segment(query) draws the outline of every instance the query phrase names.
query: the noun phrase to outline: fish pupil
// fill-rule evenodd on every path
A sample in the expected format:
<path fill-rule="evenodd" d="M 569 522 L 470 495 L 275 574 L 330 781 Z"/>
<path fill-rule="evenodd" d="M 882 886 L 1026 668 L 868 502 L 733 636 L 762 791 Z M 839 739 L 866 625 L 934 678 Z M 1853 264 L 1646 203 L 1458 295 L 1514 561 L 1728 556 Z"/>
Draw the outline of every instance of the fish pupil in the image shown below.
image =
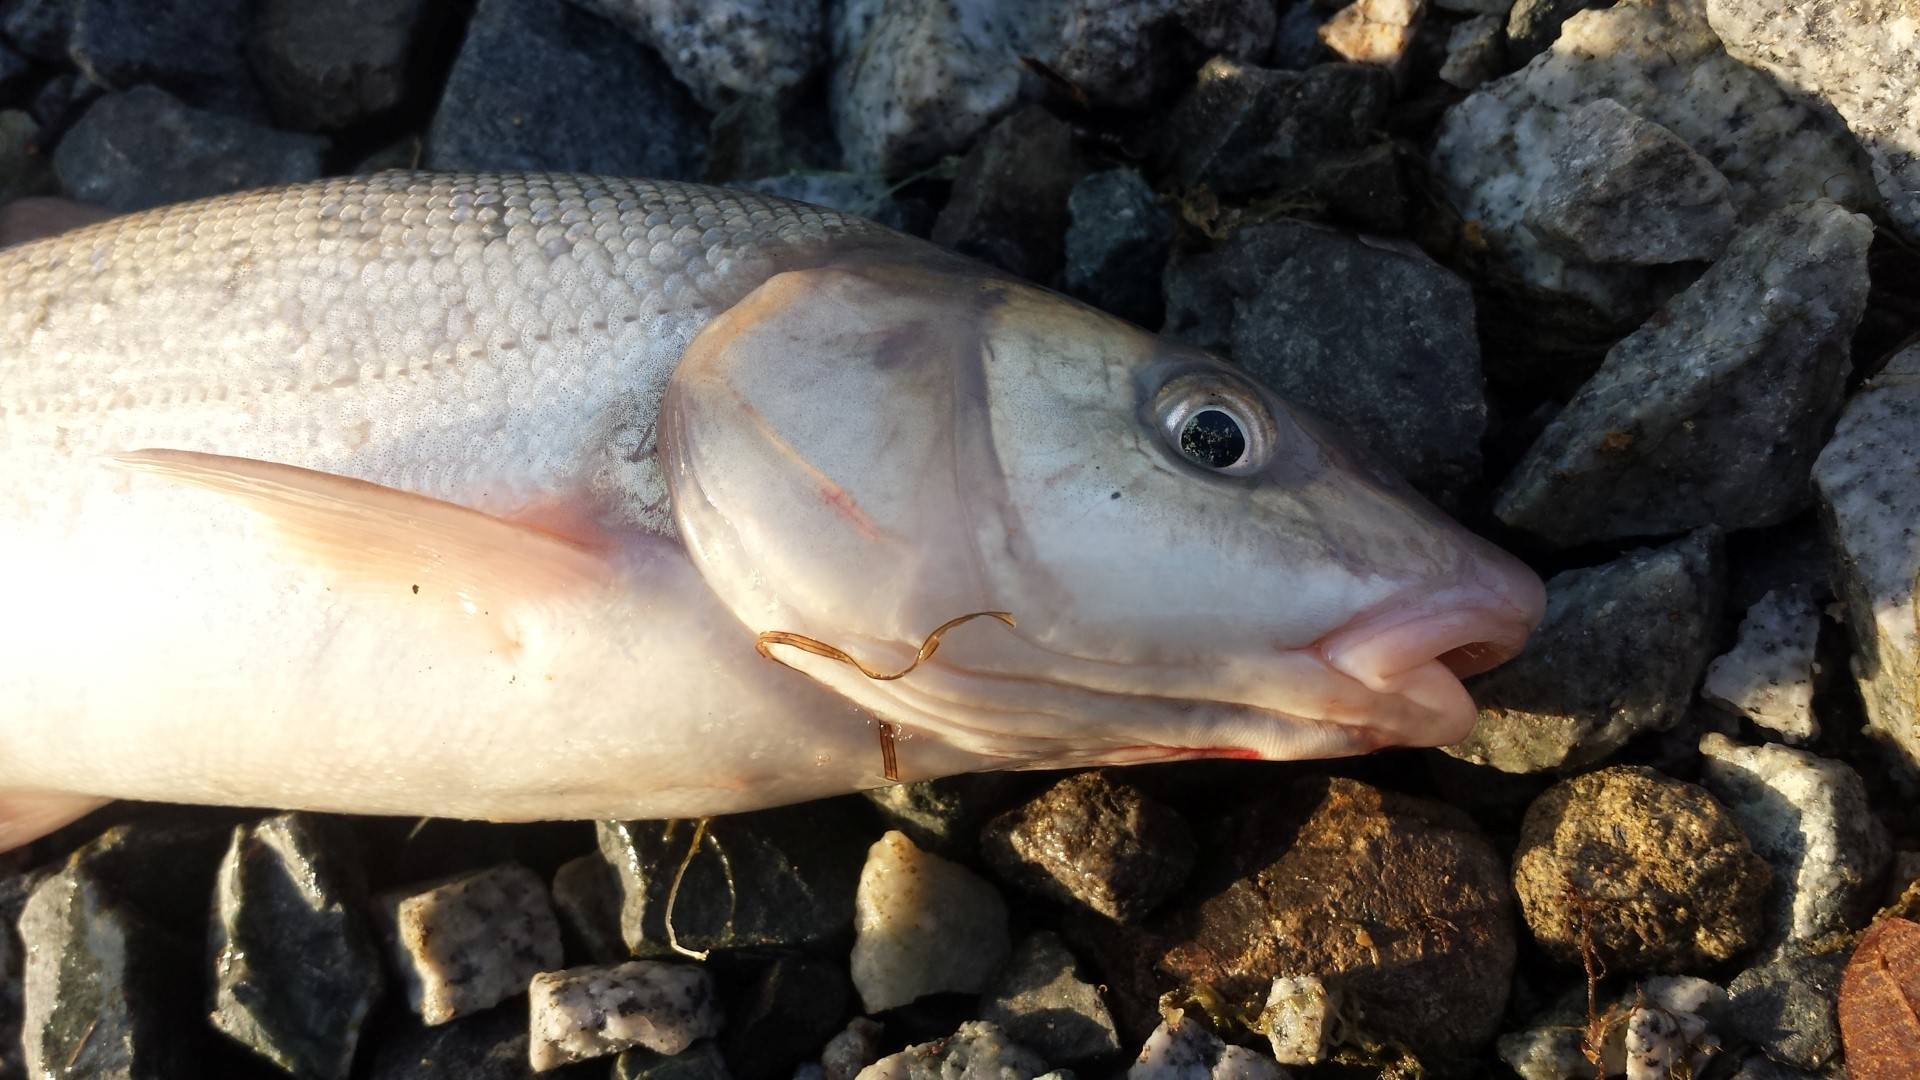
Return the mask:
<path fill-rule="evenodd" d="M 1225 412 L 1215 409 L 1206 409 L 1193 413 L 1180 432 L 1180 448 L 1183 454 L 1198 463 L 1214 469 L 1228 468 L 1239 461 L 1246 449 L 1246 437 L 1238 422 Z"/>

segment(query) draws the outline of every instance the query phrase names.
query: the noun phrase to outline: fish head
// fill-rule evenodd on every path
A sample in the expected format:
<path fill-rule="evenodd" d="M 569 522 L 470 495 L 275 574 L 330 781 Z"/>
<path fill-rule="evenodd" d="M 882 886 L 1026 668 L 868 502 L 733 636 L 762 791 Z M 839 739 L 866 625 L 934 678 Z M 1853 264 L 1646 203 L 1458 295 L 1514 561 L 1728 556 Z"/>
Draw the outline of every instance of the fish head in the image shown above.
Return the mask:
<path fill-rule="evenodd" d="M 1317 421 L 1230 365 L 1037 287 L 935 265 L 873 265 L 781 273 L 709 325 L 687 349 L 663 403 L 660 442 L 679 532 L 710 587 L 753 634 L 782 633 L 766 650 L 914 737 L 937 738 L 977 755 L 985 768 L 1120 763 L 1192 756 L 1298 759 L 1457 741 L 1471 729 L 1476 709 L 1459 680 L 1516 654 L 1543 612 L 1543 586 L 1524 564 L 1464 529 Z M 1005 613 L 952 625 L 928 648 L 935 628 L 975 613 Z"/>

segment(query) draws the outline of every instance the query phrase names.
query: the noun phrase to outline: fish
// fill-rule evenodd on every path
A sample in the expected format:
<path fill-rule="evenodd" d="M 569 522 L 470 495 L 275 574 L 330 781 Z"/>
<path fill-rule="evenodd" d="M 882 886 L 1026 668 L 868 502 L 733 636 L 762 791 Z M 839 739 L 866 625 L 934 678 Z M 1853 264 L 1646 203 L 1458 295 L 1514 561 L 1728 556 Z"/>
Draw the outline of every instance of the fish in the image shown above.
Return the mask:
<path fill-rule="evenodd" d="M 390 172 L 242 193 L 119 216 L 0 251 L 0 847 L 19 845 L 111 799 L 493 820 L 704 817 L 960 773 L 1209 758 L 1312 759 L 1458 741 L 1476 717 L 1462 678 L 1515 656 L 1542 615 L 1543 587 L 1527 565 L 1454 522 L 1341 435 L 1228 363 L 931 244 L 827 208 L 688 183 L 565 175 Z"/>

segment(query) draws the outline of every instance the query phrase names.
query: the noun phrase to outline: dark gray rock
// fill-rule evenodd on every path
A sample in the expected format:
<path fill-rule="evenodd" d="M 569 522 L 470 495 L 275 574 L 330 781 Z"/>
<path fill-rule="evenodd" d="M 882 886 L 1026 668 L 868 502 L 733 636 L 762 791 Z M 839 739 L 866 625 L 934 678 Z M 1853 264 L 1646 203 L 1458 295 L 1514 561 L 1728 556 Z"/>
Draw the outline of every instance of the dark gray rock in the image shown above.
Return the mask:
<path fill-rule="evenodd" d="M 263 101 L 245 58 L 245 44 L 251 28 L 254 0 L 74 0 L 69 53 L 74 63 L 90 80 L 111 90 L 127 90 L 140 85 L 157 85 L 191 105 L 250 118 L 264 118 Z"/>
<path fill-rule="evenodd" d="M 1375 452 L 1428 496 L 1447 502 L 1481 480 L 1480 446 L 1487 415 L 1471 288 L 1424 255 L 1296 221 L 1283 220 L 1241 228 L 1212 251 L 1177 254 L 1168 266 L 1166 335 L 1228 354 L 1283 397 L 1324 417 Z"/>
<path fill-rule="evenodd" d="M 14 108 L 27 102 L 36 81 L 35 66 L 29 57 L 0 42 L 0 108 Z"/>
<path fill-rule="evenodd" d="M 1111 313 L 1148 328 L 1160 326 L 1164 312 L 1162 280 L 1174 230 L 1174 218 L 1139 173 L 1131 168 L 1117 168 L 1089 174 L 1074 184 L 1068 199 L 1070 223 L 1065 235 L 1064 290 Z"/>
<path fill-rule="evenodd" d="M 1699 970 L 1727 962 L 1756 944 L 1765 932 L 1765 905 L 1771 874 L 1733 818 L 1706 790 L 1643 767 L 1615 766 L 1563 781 L 1544 793 L 1527 811 L 1513 863 L 1513 883 L 1528 927 L 1544 950 L 1560 963 L 1578 966 L 1588 943 L 1608 972 Z"/>
<path fill-rule="evenodd" d="M 69 42 L 71 38 L 76 0 L 6 0 L 0 7 L 0 34 L 22 52 L 36 59 L 50 63 L 66 61 Z"/>
<path fill-rule="evenodd" d="M 905 232 L 923 235 L 930 226 L 931 215 L 922 204 L 909 205 L 893 197 L 890 186 L 878 177 L 842 172 L 798 172 L 760 178 L 730 185 L 741 189 L 774 195 L 852 213 Z M 885 790 L 897 790 L 904 785 L 895 785 Z"/>
<path fill-rule="evenodd" d="M 868 1017 L 854 1017 L 844 1029 L 829 1040 L 819 1057 L 820 1080 L 855 1080 L 861 1070 L 881 1056 L 884 1026 Z"/>
<path fill-rule="evenodd" d="M 1610 98 L 1599 98 L 1572 110 L 1553 149 L 1553 169 L 1536 190 L 1522 218 L 1545 243 L 1567 258 L 1600 263 L 1656 264 L 1716 258 L 1734 235 L 1737 220 L 1729 183 L 1714 165 L 1666 128 L 1642 118 Z"/>
<path fill-rule="evenodd" d="M 1020 778 L 1005 771 L 957 775 L 933 780 L 889 785 L 861 792 L 878 810 L 888 827 L 904 832 L 919 848 L 952 857 L 966 857 L 976 850 L 980 827 L 991 813 L 1007 802 Z"/>
<path fill-rule="evenodd" d="M 1280 16 L 1273 43 L 1265 62 L 1271 67 L 1289 70 L 1301 70 L 1335 59 L 1320 37 L 1319 30 L 1339 8 L 1310 3 L 1288 4 Z"/>
<path fill-rule="evenodd" d="M 732 1080 L 724 1060 L 712 1041 L 703 1041 L 678 1054 L 664 1055 L 647 1049 L 636 1049 L 623 1052 L 616 1061 L 612 1080 Z"/>
<path fill-rule="evenodd" d="M 1729 529 L 1768 525 L 1784 520 L 1810 503 L 1809 470 L 1841 402 L 1852 334 L 1860 319 L 1868 289 L 1866 258 L 1873 231 L 1869 220 L 1824 200 L 1788 206 L 1738 236 L 1720 261 L 1655 317 L 1612 349 L 1601 367 L 1548 426 L 1509 477 L 1494 506 L 1500 519 L 1559 546 L 1667 534 L 1711 524 Z"/>
<path fill-rule="evenodd" d="M 1446 58 L 1439 72 L 1441 80 L 1457 88 L 1470 90 L 1504 71 L 1506 60 L 1503 17 L 1493 14 L 1481 14 L 1456 24 L 1449 33 Z"/>
<path fill-rule="evenodd" d="M 215 982 L 212 1024 L 218 1029 L 298 1077 L 343 1080 L 350 1071 L 362 1027 L 385 985 L 375 938 L 360 907 L 364 899 L 350 855 L 340 850 L 330 823 L 301 814 L 287 814 L 236 829 L 217 880 L 212 938 Z"/>
<path fill-rule="evenodd" d="M 613 1054 L 637 1046 L 670 1055 L 684 1051 L 700 1039 L 715 1035 L 721 1024 L 711 975 L 700 965 L 641 960 L 606 966 L 587 966 L 533 975 L 529 988 L 530 1058 L 537 1072 Z"/>
<path fill-rule="evenodd" d="M 604 20 L 562 0 L 479 0 L 428 133 L 425 158 L 429 167 L 445 170 L 560 170 L 662 178 L 695 178 L 700 175 L 707 119 L 652 51 Z"/>
<path fill-rule="evenodd" d="M 23 197 L 51 193 L 55 187 L 54 177 L 46 156 L 40 147 L 41 129 L 28 114 L 15 110 L 0 111 L 0 206 Z"/>
<path fill-rule="evenodd" d="M 1083 906 L 1120 921 L 1137 921 L 1153 911 L 1184 884 L 1194 862 L 1195 844 L 1187 823 L 1177 812 L 1147 798 L 1138 788 L 1103 771 L 1069 776 L 1029 802 L 994 819 L 982 834 L 982 851 L 989 865 L 1004 879 L 1024 889 L 1064 904 Z"/>
<path fill-rule="evenodd" d="M 1261 194 L 1324 206 L 1334 215 L 1362 226 L 1392 231 L 1405 221 L 1409 198 L 1383 129 L 1393 94 L 1393 79 L 1384 69 L 1358 64 L 1323 64 L 1301 72 L 1266 69 L 1217 57 L 1206 64 L 1159 132 L 1153 157 L 1174 187 L 1203 187 L 1224 199 Z"/>
<path fill-rule="evenodd" d="M 316 4 L 303 0 L 262 0 L 248 50 L 252 65 L 279 126 L 302 130 L 339 130 L 395 108 L 404 98 L 419 39 L 438 13 L 435 0 L 338 0 Z"/>
<path fill-rule="evenodd" d="M 842 799 L 767 812 L 735 815 L 710 820 L 698 852 L 686 866 L 671 916 L 680 946 L 697 951 L 811 945 L 845 934 L 853 918 L 853 898 L 867 846 L 878 831 L 858 800 Z M 600 851 L 615 870 L 622 895 L 622 933 L 633 955 L 641 957 L 675 956 L 667 932 L 668 896 L 694 834 L 692 822 L 600 822 Z"/>
<path fill-rule="evenodd" d="M 602 1080 L 606 1075 L 604 1063 L 589 1063 L 537 1074 L 531 1065 L 529 1019 L 526 1008 L 501 1007 L 445 1024 L 428 1027 L 410 1023 L 371 1046 L 371 1063 L 365 1072 L 367 1080 L 536 1080 Z"/>
<path fill-rule="evenodd" d="M 981 1018 L 998 1025 L 1011 1039 L 1056 1064 L 1076 1063 L 1111 1057 L 1122 1048 L 1114 1022 L 1095 985 L 1077 976 L 1075 958 L 1054 934 L 1042 930 L 1017 943 L 1007 965 L 982 997 Z"/>
<path fill-rule="evenodd" d="M 1724 587 L 1723 562 L 1718 534 L 1703 532 L 1661 548 L 1637 550 L 1601 566 L 1566 571 L 1548 579 L 1546 615 L 1518 658 L 1468 683 L 1480 707 L 1478 722 L 1469 737 L 1445 751 L 1466 760 L 1518 774 L 1601 762 L 1642 731 L 1669 729 L 1685 715 L 1712 649 Z"/>
<path fill-rule="evenodd" d="M 948 202 L 935 223 L 932 240 L 1041 284 L 1051 283 L 1061 267 L 1068 214 L 1068 197 L 1076 180 L 1087 171 L 1088 163 L 1076 147 L 1073 128 L 1038 106 L 1027 106 L 996 124 L 962 160 Z"/>
<path fill-rule="evenodd" d="M 556 872 L 552 885 L 553 904 L 567 938 L 569 952 L 590 963 L 607 964 L 627 959 L 629 953 L 621 931 L 620 915 L 622 898 L 617 875 L 602 856 L 596 853 L 570 860 Z"/>
<path fill-rule="evenodd" d="M 1728 987 L 1732 998 L 1728 1024 L 1735 1035 L 1759 1047 L 1776 1061 L 1810 1070 L 1821 1069 L 1840 1052 L 1841 1046 L 1836 1007 L 1841 977 L 1850 953 L 1845 949 L 1816 953 L 1790 950 L 1774 961 L 1743 971 Z"/>
<path fill-rule="evenodd" d="M 428 887 L 401 890 L 378 897 L 374 905 L 395 971 L 400 975 L 409 1007 L 430 1025 L 485 1010 L 526 992 L 528 982 L 536 973 L 558 969 L 563 959 L 559 928 L 543 881 L 523 865 L 505 864 Z"/>
<path fill-rule="evenodd" d="M 740 978 L 726 1003 L 727 1025 L 718 1044 L 729 1074 L 737 1080 L 786 1080 L 798 1064 L 817 1057 L 826 1042 L 844 1026 L 852 1001 L 852 987 L 842 962 L 829 962 L 801 956 L 784 956 L 770 962 L 747 978 Z"/>
<path fill-rule="evenodd" d="M 106 91 L 77 72 L 68 71 L 59 73 L 46 81 L 34 96 L 28 110 L 34 119 L 43 128 L 43 140 L 50 145 L 77 120 Z"/>
<path fill-rule="evenodd" d="M 1601 6 L 1599 0 L 1515 0 L 1507 19 L 1508 52 L 1511 62 L 1517 66 L 1525 64 L 1549 48 L 1559 36 L 1562 25 L 1569 17 L 1589 7 Z"/>
<path fill-rule="evenodd" d="M 825 62 L 827 51 L 822 0 L 573 0 L 620 25 L 657 51 L 677 79 L 707 108 L 716 110 L 743 96 L 778 96 L 802 82 Z"/>
<path fill-rule="evenodd" d="M 705 180 L 738 188 L 740 181 L 792 173 L 817 173 L 837 170 L 840 155 L 822 106 L 813 96 L 795 98 L 791 95 L 779 98 L 749 97 L 735 101 L 715 113 L 709 125 Z"/>
<path fill-rule="evenodd" d="M 190 107 L 160 89 L 144 86 L 99 98 L 61 141 L 54 155 L 54 167 L 65 191 L 73 198 L 120 211 L 129 211 L 256 187 L 316 178 L 322 174 L 326 141 L 318 137 L 277 132 L 231 116 Z"/>

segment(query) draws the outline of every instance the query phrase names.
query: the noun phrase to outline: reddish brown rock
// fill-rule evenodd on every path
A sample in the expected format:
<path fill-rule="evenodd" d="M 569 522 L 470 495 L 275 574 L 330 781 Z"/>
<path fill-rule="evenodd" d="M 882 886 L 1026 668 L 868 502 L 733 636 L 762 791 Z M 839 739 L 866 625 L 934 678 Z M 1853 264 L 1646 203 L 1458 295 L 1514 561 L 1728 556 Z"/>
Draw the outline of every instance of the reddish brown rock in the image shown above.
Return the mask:
<path fill-rule="evenodd" d="M 1905 1080 L 1920 1075 L 1920 923 L 1889 916 L 1870 927 L 1855 950 L 1842 978 L 1838 1009 L 1848 1073 L 1852 1080 Z"/>

